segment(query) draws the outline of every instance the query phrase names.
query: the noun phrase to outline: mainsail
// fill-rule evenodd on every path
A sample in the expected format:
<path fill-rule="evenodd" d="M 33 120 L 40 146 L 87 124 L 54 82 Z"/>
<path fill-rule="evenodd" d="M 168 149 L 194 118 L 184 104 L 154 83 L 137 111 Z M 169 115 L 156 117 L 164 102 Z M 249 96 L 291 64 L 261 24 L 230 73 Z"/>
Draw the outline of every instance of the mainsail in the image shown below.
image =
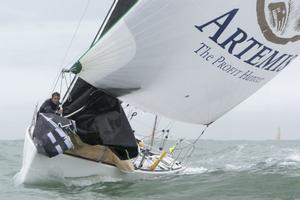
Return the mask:
<path fill-rule="evenodd" d="M 275 0 L 231 1 L 212 0 L 208 1 L 190 0 L 139 0 L 135 1 L 119 0 L 111 17 L 93 45 L 78 61 L 72 69 L 77 69 L 79 77 L 90 84 L 142 109 L 174 119 L 191 123 L 210 124 L 247 98 L 273 78 L 297 57 L 300 47 L 297 35 L 300 29 L 295 29 L 292 24 L 299 15 L 287 0 L 283 0 L 280 6 L 280 10 L 289 10 L 289 14 L 284 19 L 284 27 L 276 28 L 276 24 L 280 24 L 280 12 L 275 13 L 269 9 L 278 6 Z M 272 19 L 279 20 L 275 23 Z"/>

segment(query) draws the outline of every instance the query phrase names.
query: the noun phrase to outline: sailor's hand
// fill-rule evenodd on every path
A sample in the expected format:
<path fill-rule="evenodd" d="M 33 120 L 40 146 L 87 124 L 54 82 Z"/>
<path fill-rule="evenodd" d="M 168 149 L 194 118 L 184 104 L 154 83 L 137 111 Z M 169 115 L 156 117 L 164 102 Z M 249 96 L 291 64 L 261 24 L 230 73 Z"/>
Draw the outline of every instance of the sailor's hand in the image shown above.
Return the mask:
<path fill-rule="evenodd" d="M 56 112 L 60 115 L 62 115 L 63 111 L 63 108 L 61 108 Z"/>

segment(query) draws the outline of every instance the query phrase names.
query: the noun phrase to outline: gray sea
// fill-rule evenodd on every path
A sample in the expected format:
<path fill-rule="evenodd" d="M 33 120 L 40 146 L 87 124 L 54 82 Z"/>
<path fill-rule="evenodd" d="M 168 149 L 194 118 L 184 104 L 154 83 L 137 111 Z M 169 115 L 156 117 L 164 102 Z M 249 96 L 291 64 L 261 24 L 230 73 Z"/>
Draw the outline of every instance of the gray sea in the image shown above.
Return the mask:
<path fill-rule="evenodd" d="M 289 200 L 300 199 L 300 141 L 218 141 L 202 140 L 197 144 L 197 149 L 187 170 L 181 175 L 165 178 L 159 178 L 152 180 L 142 180 L 135 182 L 125 182 L 115 181 L 103 183 L 97 177 L 93 177 L 71 180 L 59 179 L 40 184 L 30 185 L 22 185 L 16 186 L 13 179 L 14 175 L 18 172 L 21 166 L 23 141 L 0 141 L 0 200 L 47 200 L 51 199 L 60 200 L 64 199 L 69 200 L 103 200 L 115 200 L 120 199 L 124 200 L 153 199 L 166 199 L 175 200 L 180 199 L 227 200 L 245 200 L 249 199 L 254 200 L 262 199 L 267 200 Z"/>

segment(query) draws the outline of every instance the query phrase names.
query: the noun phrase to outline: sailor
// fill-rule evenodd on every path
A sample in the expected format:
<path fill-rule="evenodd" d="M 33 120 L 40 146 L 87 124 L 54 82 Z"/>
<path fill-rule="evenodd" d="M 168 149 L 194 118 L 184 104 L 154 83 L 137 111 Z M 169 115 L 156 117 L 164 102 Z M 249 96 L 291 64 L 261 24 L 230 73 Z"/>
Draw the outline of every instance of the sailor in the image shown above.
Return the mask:
<path fill-rule="evenodd" d="M 51 97 L 51 98 L 45 101 L 40 108 L 38 114 L 41 113 L 53 113 L 59 115 L 61 115 L 63 111 L 63 109 L 59 106 L 60 104 L 60 94 L 58 92 L 54 92 Z"/>

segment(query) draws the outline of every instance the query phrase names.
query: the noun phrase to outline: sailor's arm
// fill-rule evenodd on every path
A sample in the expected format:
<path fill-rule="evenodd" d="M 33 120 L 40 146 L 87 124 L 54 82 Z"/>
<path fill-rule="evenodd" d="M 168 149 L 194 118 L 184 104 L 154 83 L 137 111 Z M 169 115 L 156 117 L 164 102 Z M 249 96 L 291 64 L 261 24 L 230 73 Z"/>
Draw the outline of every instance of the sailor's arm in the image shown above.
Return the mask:
<path fill-rule="evenodd" d="M 56 111 L 52 109 L 52 107 L 50 105 L 46 105 L 44 108 L 44 112 L 47 113 L 56 113 Z"/>

